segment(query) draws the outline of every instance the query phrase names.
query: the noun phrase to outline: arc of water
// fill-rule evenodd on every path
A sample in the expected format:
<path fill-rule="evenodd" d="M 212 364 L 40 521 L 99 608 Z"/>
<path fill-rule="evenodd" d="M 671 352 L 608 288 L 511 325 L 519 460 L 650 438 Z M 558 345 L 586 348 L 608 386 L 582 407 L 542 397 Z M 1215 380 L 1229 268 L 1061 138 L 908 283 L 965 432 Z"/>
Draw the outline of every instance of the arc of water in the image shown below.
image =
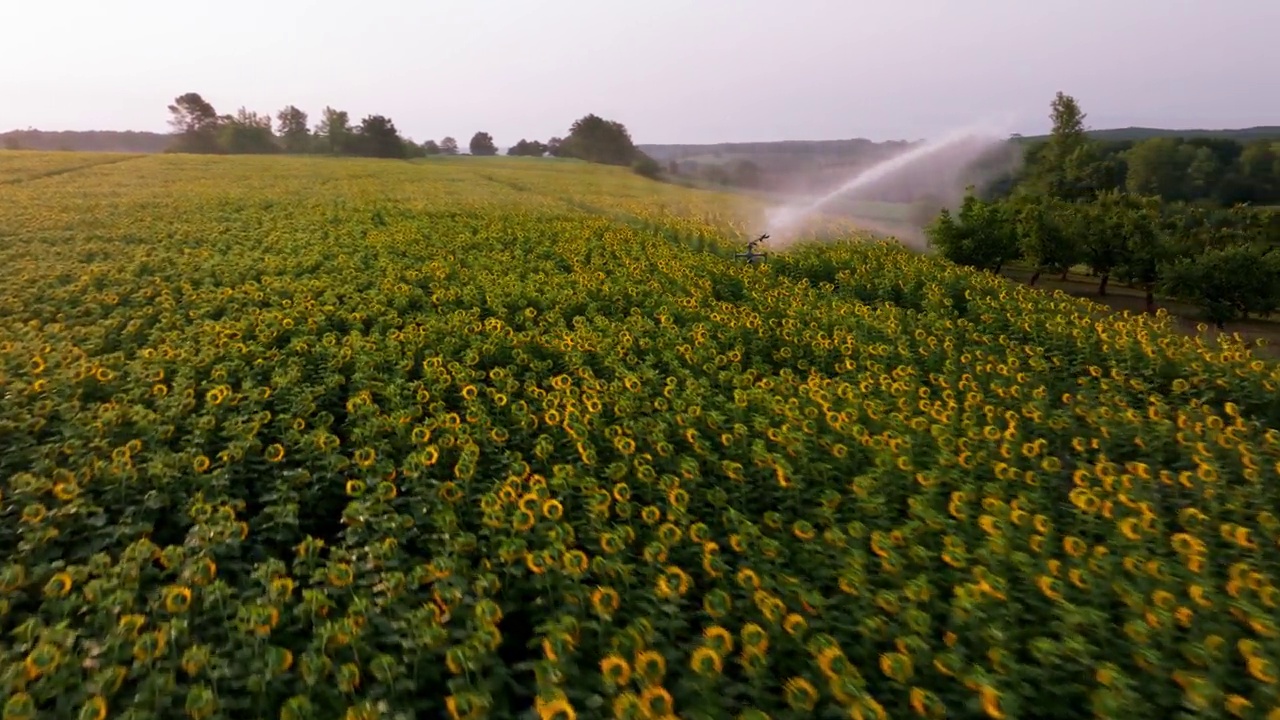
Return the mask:
<path fill-rule="evenodd" d="M 921 161 L 955 146 L 970 142 L 974 147 L 972 154 L 975 157 L 997 143 L 1004 141 L 1009 135 L 996 125 L 985 124 L 970 126 L 952 131 L 932 140 L 924 142 L 904 152 L 864 169 L 830 192 L 806 203 L 771 209 L 766 212 L 766 219 L 772 232 L 785 238 L 808 217 L 836 199 L 852 194 Z"/>

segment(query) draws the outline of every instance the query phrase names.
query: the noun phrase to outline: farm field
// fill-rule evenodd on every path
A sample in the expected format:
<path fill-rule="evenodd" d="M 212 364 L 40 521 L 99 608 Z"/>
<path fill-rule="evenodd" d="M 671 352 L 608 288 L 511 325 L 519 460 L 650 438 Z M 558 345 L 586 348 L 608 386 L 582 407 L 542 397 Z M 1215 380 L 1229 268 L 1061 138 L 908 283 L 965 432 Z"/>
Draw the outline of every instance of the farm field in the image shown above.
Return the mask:
<path fill-rule="evenodd" d="M 466 158 L 408 162 L 294 157 L 112 156 L 91 165 L 62 154 L 0 153 L 0 599 L 2 717 L 381 718 L 1059 718 L 1280 717 L 1280 366 L 1237 345 L 1181 334 L 1170 317 L 1117 314 L 1083 300 L 1033 290 L 885 243 L 850 241 L 798 249 L 750 267 L 731 258 L 757 226 L 743 199 L 652 183 L 626 171 L 570 162 Z"/>

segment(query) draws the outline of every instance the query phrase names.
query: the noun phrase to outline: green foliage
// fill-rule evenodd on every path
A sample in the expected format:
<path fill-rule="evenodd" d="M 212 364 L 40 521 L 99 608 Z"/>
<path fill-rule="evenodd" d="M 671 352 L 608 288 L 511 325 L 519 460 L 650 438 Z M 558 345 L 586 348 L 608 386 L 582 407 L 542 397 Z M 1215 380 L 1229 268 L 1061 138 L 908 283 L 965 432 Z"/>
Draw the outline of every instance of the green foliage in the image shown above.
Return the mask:
<path fill-rule="evenodd" d="M 548 152 L 548 145 L 536 140 L 532 141 L 526 139 L 522 139 L 508 149 L 507 154 L 511 156 L 541 157 Z"/>
<path fill-rule="evenodd" d="M 1039 195 L 1068 200 L 1082 200 L 1090 198 L 1099 193 L 1120 187 L 1123 183 L 1122 170 L 1117 159 L 1106 154 L 1100 144 L 1088 138 L 1084 126 L 1085 114 L 1073 97 L 1059 91 L 1052 103 L 1050 116 L 1053 123 L 1053 131 L 1047 141 L 1028 151 L 1020 185 Z"/>
<path fill-rule="evenodd" d="M 998 272 L 1009 262 L 1020 257 L 1018 237 L 1009 206 L 999 201 L 991 202 L 980 200 L 971 189 L 965 197 L 957 214 L 953 215 L 947 208 L 925 229 L 931 245 L 944 257 L 958 264 Z"/>
<path fill-rule="evenodd" d="M 637 152 L 636 158 L 633 162 L 632 167 L 633 171 L 637 174 L 650 179 L 657 179 L 661 175 L 662 169 L 661 165 L 654 159 L 643 153 Z"/>
<path fill-rule="evenodd" d="M 1176 137 L 1197 140 L 1223 141 L 1233 144 L 1242 144 L 1261 139 L 1272 141 L 1280 139 L 1280 126 L 1255 126 L 1237 129 L 1176 129 L 1130 126 L 1131 127 L 1090 130 L 1086 132 L 1089 137 L 1102 143 L 1135 143 L 1155 137 Z M 1045 136 L 1022 136 L 1018 138 L 1020 142 L 1032 144 L 1041 143 L 1049 138 Z"/>
<path fill-rule="evenodd" d="M 281 143 L 285 151 L 289 153 L 306 153 L 312 150 L 313 140 L 308 124 L 308 116 L 306 112 L 292 105 L 288 105 L 277 113 L 278 131 Z"/>
<path fill-rule="evenodd" d="M 1024 167 L 1007 181 L 994 183 L 1007 196 L 1019 188 L 1037 194 L 1072 200 L 1087 200 L 1101 192 L 1119 190 L 1140 195 L 1157 195 L 1166 201 L 1204 202 L 1226 207 L 1238 203 L 1270 204 L 1280 202 L 1280 156 L 1275 147 L 1280 128 L 1259 128 L 1259 133 L 1233 135 L 1156 133 L 1139 136 L 1085 132 L 1083 123 L 1085 116 L 1074 99 L 1059 92 L 1050 109 L 1055 130 L 1047 137 L 1031 142 L 1018 141 L 1026 146 Z"/>
<path fill-rule="evenodd" d="M 637 150 L 625 126 L 616 121 L 609 121 L 593 114 L 589 114 L 574 122 L 568 135 L 558 148 L 560 153 L 594 163 L 628 166 L 632 164 L 636 158 Z"/>
<path fill-rule="evenodd" d="M 497 154 L 497 147 L 491 135 L 488 132 L 480 131 L 474 134 L 470 141 L 469 146 L 470 153 L 474 156 L 492 156 Z"/>
<path fill-rule="evenodd" d="M 424 154 L 428 156 L 432 156 L 441 154 L 441 147 L 435 140 L 427 140 L 421 146 Z"/>
<path fill-rule="evenodd" d="M 1121 259 L 1116 268 L 1117 276 L 1127 282 L 1143 288 L 1148 312 L 1155 312 L 1154 290 L 1167 263 L 1174 259 L 1171 244 L 1162 231 L 1163 220 L 1161 203 L 1158 197 L 1144 197 L 1131 194 L 1109 193 L 1099 197 L 1099 205 L 1103 207 L 1118 220 L 1114 225 L 1119 233 L 1123 244 Z"/>
<path fill-rule="evenodd" d="M 1022 257 L 1035 268 L 1031 280 L 1033 286 L 1042 272 L 1065 273 L 1080 260 L 1081 250 L 1077 235 L 1072 231 L 1074 205 L 1052 198 L 1030 198 L 1024 196 L 1010 203 L 1010 213 L 1015 225 Z"/>
<path fill-rule="evenodd" d="M 403 157 L 408 158 L 420 158 L 425 157 L 427 153 L 423 145 L 421 145 L 408 138 L 402 138 L 403 153 Z"/>
<path fill-rule="evenodd" d="M 439 142 L 439 150 L 440 154 L 450 156 L 459 155 L 459 147 L 456 139 L 450 136 L 446 136 Z"/>
<path fill-rule="evenodd" d="M 1064 273 L 1077 264 L 1086 264 L 1099 279 L 1098 294 L 1105 297 L 1112 277 L 1144 290 L 1148 312 L 1154 312 L 1156 291 L 1197 305 L 1217 324 L 1242 317 L 1273 312 L 1280 297 L 1280 254 L 1269 250 L 1280 244 L 1280 213 L 1239 206 L 1231 209 L 1206 208 L 1180 203 L 1165 203 L 1160 198 L 1113 191 L 1100 193 L 1094 200 L 1072 202 L 1049 196 L 1036 196 L 1025 190 L 1006 200 L 983 201 L 970 194 L 956 216 L 944 210 L 926 230 L 931 242 L 941 255 L 961 265 L 992 269 L 1018 255 L 1032 267 L 1031 285 L 1045 272 Z M 1009 238 L 1013 238 L 1018 254 L 1010 251 Z"/>
<path fill-rule="evenodd" d="M 219 118 L 214 107 L 198 93 L 190 92 L 177 97 L 168 107 L 171 117 L 169 122 L 177 137 L 170 149 L 175 152 L 210 153 L 221 152 L 217 136 Z"/>
<path fill-rule="evenodd" d="M 271 117 L 253 112 L 241 107 L 234 116 L 223 116 L 218 120 L 217 135 L 220 148 L 225 152 L 233 154 L 266 154 L 278 152 L 280 148 L 272 131 Z"/>
<path fill-rule="evenodd" d="M 352 130 L 350 126 L 350 119 L 347 112 L 326 106 L 322 114 L 322 119 L 316 130 L 316 136 L 324 150 L 333 154 L 342 154 L 348 151 L 351 147 Z"/>
<path fill-rule="evenodd" d="M 389 158 L 402 158 L 406 156 L 404 142 L 391 119 L 378 115 L 370 115 L 363 119 L 353 138 L 352 154 L 370 157 Z"/>
<path fill-rule="evenodd" d="M 1216 348 L 1177 333 L 1170 318 L 1103 315 L 1086 303 L 1021 287 L 886 243 L 838 242 L 790 251 L 752 269 L 698 248 L 731 250 L 733 203 L 714 193 L 657 192 L 629 173 L 571 163 L 379 163 L 357 160 L 149 157 L 59 175 L 85 158 L 0 154 L 0 174 L 45 178 L 3 188 L 0 264 L 17 281 L 0 284 L 0 492 L 0 678 L 5 718 L 367 719 L 456 718 L 1008 718 L 1012 720 L 1263 718 L 1275 701 L 1280 523 L 1278 368 L 1231 341 Z"/>
<path fill-rule="evenodd" d="M 1181 258 L 1166 269 L 1161 285 L 1164 292 L 1173 297 L 1195 303 L 1205 311 L 1208 319 L 1221 328 L 1225 322 L 1254 315 L 1268 315 L 1280 307 L 1280 253 L 1274 252 L 1276 245 L 1236 244 L 1218 248 L 1210 248 L 1195 256 Z"/>
<path fill-rule="evenodd" d="M 276 113 L 274 129 L 272 117 L 240 108 L 235 115 L 218 115 L 213 107 L 197 93 L 188 93 L 179 97 L 169 106 L 170 122 L 176 137 L 168 150 L 176 152 L 250 154 L 263 154 L 283 151 L 298 154 L 314 152 L 387 158 L 417 157 L 426 154 L 427 150 L 402 137 L 391 119 L 381 115 L 368 115 L 358 127 L 352 128 L 348 112 L 326 106 L 314 133 L 309 129 L 307 113 L 290 104 Z"/>

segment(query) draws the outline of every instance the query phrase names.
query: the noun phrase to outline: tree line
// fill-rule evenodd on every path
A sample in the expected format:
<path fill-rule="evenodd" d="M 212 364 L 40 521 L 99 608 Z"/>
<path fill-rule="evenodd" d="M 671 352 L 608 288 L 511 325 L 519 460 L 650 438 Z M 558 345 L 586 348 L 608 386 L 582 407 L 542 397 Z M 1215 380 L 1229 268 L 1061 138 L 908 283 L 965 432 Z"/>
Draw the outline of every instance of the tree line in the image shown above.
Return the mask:
<path fill-rule="evenodd" d="M 1071 124 L 1073 112 L 1080 121 L 1084 116 L 1074 99 L 1059 92 L 1054 102 L 1055 112 L 1068 113 L 1063 118 L 1071 132 L 1051 134 L 1047 141 L 1026 146 L 1023 166 L 994 188 L 994 195 L 1007 195 L 1021 187 L 1070 199 L 1087 199 L 1101 192 L 1119 191 L 1208 206 L 1230 207 L 1239 204 L 1265 205 L 1280 204 L 1280 137 L 1259 137 L 1243 142 L 1223 137 L 1154 137 L 1136 141 L 1096 140 L 1086 137 L 1083 126 Z"/>
<path fill-rule="evenodd" d="M 1156 294 L 1196 304 L 1220 329 L 1226 321 L 1273 314 L 1280 304 L 1280 212 L 1250 206 L 1238 198 L 1228 206 L 1209 196 L 1195 196 L 1184 189 L 1194 183 L 1184 176 L 1178 184 L 1148 183 L 1146 148 L 1190 147 L 1202 161 L 1207 153 L 1220 152 L 1226 141 L 1169 143 L 1170 137 L 1134 144 L 1124 174 L 1117 172 L 1116 159 L 1085 134 L 1084 115 L 1075 99 L 1059 91 L 1052 104 L 1053 133 L 1030 153 L 1019 180 L 1003 193 L 981 193 L 972 187 L 955 213 L 944 209 L 925 230 L 933 246 L 953 262 L 997 272 L 1015 260 L 1030 265 L 1032 286 L 1044 273 L 1065 273 L 1082 264 L 1098 279 L 1098 295 L 1106 296 L 1109 281 L 1116 279 L 1144 289 L 1148 311 L 1154 311 Z M 1215 187 L 1249 188 L 1250 199 L 1269 197 L 1271 179 L 1261 144 L 1249 143 Z"/>
<path fill-rule="evenodd" d="M 290 104 L 271 116 L 240 108 L 235 114 L 221 114 L 197 92 L 180 95 L 168 107 L 174 139 L 167 151 L 186 153 L 251 154 L 268 153 L 323 154 L 386 158 L 407 158 L 461 154 L 458 141 L 452 137 L 418 143 L 402 135 L 391 118 L 373 113 L 355 124 L 347 111 L 326 107 L 313 128 L 308 113 Z M 596 163 L 630 166 L 643 175 L 657 176 L 658 166 L 637 149 L 627 128 L 620 123 L 589 114 L 573 122 L 566 137 L 553 137 L 545 142 L 523 138 L 507 149 L 508 156 L 576 158 Z M 472 156 L 494 156 L 499 150 L 490 132 L 476 131 L 467 146 Z"/>

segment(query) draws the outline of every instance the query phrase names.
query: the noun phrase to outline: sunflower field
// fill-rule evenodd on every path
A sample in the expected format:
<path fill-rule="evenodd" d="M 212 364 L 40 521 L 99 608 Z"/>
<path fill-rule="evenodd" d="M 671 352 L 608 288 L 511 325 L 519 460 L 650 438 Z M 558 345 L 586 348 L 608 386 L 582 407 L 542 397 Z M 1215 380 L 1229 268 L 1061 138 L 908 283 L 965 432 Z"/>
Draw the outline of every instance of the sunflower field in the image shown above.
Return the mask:
<path fill-rule="evenodd" d="M 743 718 L 1280 718 L 1280 369 L 1237 343 L 1178 335 L 1167 316 L 1110 315 L 1086 302 L 1022 287 L 887 244 L 854 241 L 799 248 L 749 267 L 730 258 L 752 226 L 729 197 L 654 184 L 624 171 L 551 161 L 456 158 L 418 163 L 302 158 L 135 157 L 90 164 L 55 154 L 0 152 L 0 694 L 3 720 L 42 718 Z"/>

